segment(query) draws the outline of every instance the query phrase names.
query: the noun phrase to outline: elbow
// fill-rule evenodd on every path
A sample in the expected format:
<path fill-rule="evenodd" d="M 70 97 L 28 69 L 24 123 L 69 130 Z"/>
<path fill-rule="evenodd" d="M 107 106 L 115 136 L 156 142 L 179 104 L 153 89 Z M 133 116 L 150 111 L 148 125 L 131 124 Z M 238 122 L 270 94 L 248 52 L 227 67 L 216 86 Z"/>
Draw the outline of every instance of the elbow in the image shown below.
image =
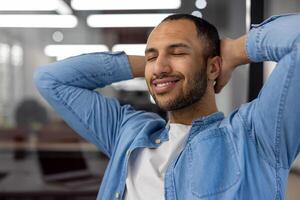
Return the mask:
<path fill-rule="evenodd" d="M 45 88 L 49 88 L 50 85 L 52 81 L 52 77 L 47 69 L 48 69 L 47 65 L 45 66 L 40 66 L 35 69 L 33 75 L 33 82 L 36 88 L 40 91 Z"/>

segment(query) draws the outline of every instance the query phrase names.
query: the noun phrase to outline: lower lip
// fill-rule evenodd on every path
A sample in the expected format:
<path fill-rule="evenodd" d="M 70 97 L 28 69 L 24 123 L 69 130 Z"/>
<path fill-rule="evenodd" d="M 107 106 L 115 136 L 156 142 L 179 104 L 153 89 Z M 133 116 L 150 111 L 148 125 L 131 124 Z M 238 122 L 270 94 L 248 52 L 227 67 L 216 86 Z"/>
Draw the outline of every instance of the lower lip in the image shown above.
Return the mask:
<path fill-rule="evenodd" d="M 154 92 L 157 94 L 162 94 L 170 92 L 175 86 L 176 86 L 177 82 L 173 82 L 164 86 L 160 86 L 160 87 L 153 85 Z"/>

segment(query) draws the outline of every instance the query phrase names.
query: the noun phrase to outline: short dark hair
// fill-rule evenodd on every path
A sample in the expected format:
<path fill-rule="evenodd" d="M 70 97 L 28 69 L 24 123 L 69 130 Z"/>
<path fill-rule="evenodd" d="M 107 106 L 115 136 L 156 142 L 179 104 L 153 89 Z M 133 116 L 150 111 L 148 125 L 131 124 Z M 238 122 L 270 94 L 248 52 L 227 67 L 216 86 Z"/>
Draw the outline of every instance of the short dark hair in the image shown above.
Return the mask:
<path fill-rule="evenodd" d="M 207 47 L 204 52 L 206 59 L 212 57 L 216 56 L 220 56 L 220 40 L 218 32 L 215 26 L 203 19 L 189 14 L 174 14 L 169 16 L 162 20 L 162 22 L 170 21 L 175 20 L 186 19 L 191 21 L 195 24 L 198 35 L 200 38 L 204 38 L 206 43 L 207 43 Z"/>

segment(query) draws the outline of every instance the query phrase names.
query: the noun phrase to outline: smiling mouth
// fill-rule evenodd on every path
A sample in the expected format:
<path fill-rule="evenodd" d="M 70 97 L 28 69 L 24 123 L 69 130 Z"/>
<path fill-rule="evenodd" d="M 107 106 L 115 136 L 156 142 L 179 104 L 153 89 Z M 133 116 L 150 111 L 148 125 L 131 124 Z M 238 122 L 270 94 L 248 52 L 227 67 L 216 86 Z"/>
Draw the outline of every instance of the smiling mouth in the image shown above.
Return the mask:
<path fill-rule="evenodd" d="M 157 79 L 156 79 L 152 81 L 153 89 L 156 95 L 157 94 L 162 94 L 167 93 L 173 90 L 177 83 L 178 81 L 179 83 L 180 79 L 176 77 L 165 77 L 167 78 Z"/>
<path fill-rule="evenodd" d="M 160 87 L 158 88 L 166 87 L 179 81 L 180 80 L 175 80 L 177 81 L 173 81 L 158 83 L 154 84 L 155 87 Z"/>

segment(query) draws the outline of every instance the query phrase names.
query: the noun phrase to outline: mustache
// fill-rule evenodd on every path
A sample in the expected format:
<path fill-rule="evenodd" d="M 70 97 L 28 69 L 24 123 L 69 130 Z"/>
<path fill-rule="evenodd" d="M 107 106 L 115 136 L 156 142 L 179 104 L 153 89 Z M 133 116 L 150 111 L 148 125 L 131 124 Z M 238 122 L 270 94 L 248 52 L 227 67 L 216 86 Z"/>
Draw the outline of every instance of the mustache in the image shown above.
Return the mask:
<path fill-rule="evenodd" d="M 162 74 L 152 76 L 150 80 L 151 82 L 158 79 L 169 78 L 175 78 L 182 79 L 183 77 L 183 75 L 179 74 L 172 74 L 160 73 Z"/>

